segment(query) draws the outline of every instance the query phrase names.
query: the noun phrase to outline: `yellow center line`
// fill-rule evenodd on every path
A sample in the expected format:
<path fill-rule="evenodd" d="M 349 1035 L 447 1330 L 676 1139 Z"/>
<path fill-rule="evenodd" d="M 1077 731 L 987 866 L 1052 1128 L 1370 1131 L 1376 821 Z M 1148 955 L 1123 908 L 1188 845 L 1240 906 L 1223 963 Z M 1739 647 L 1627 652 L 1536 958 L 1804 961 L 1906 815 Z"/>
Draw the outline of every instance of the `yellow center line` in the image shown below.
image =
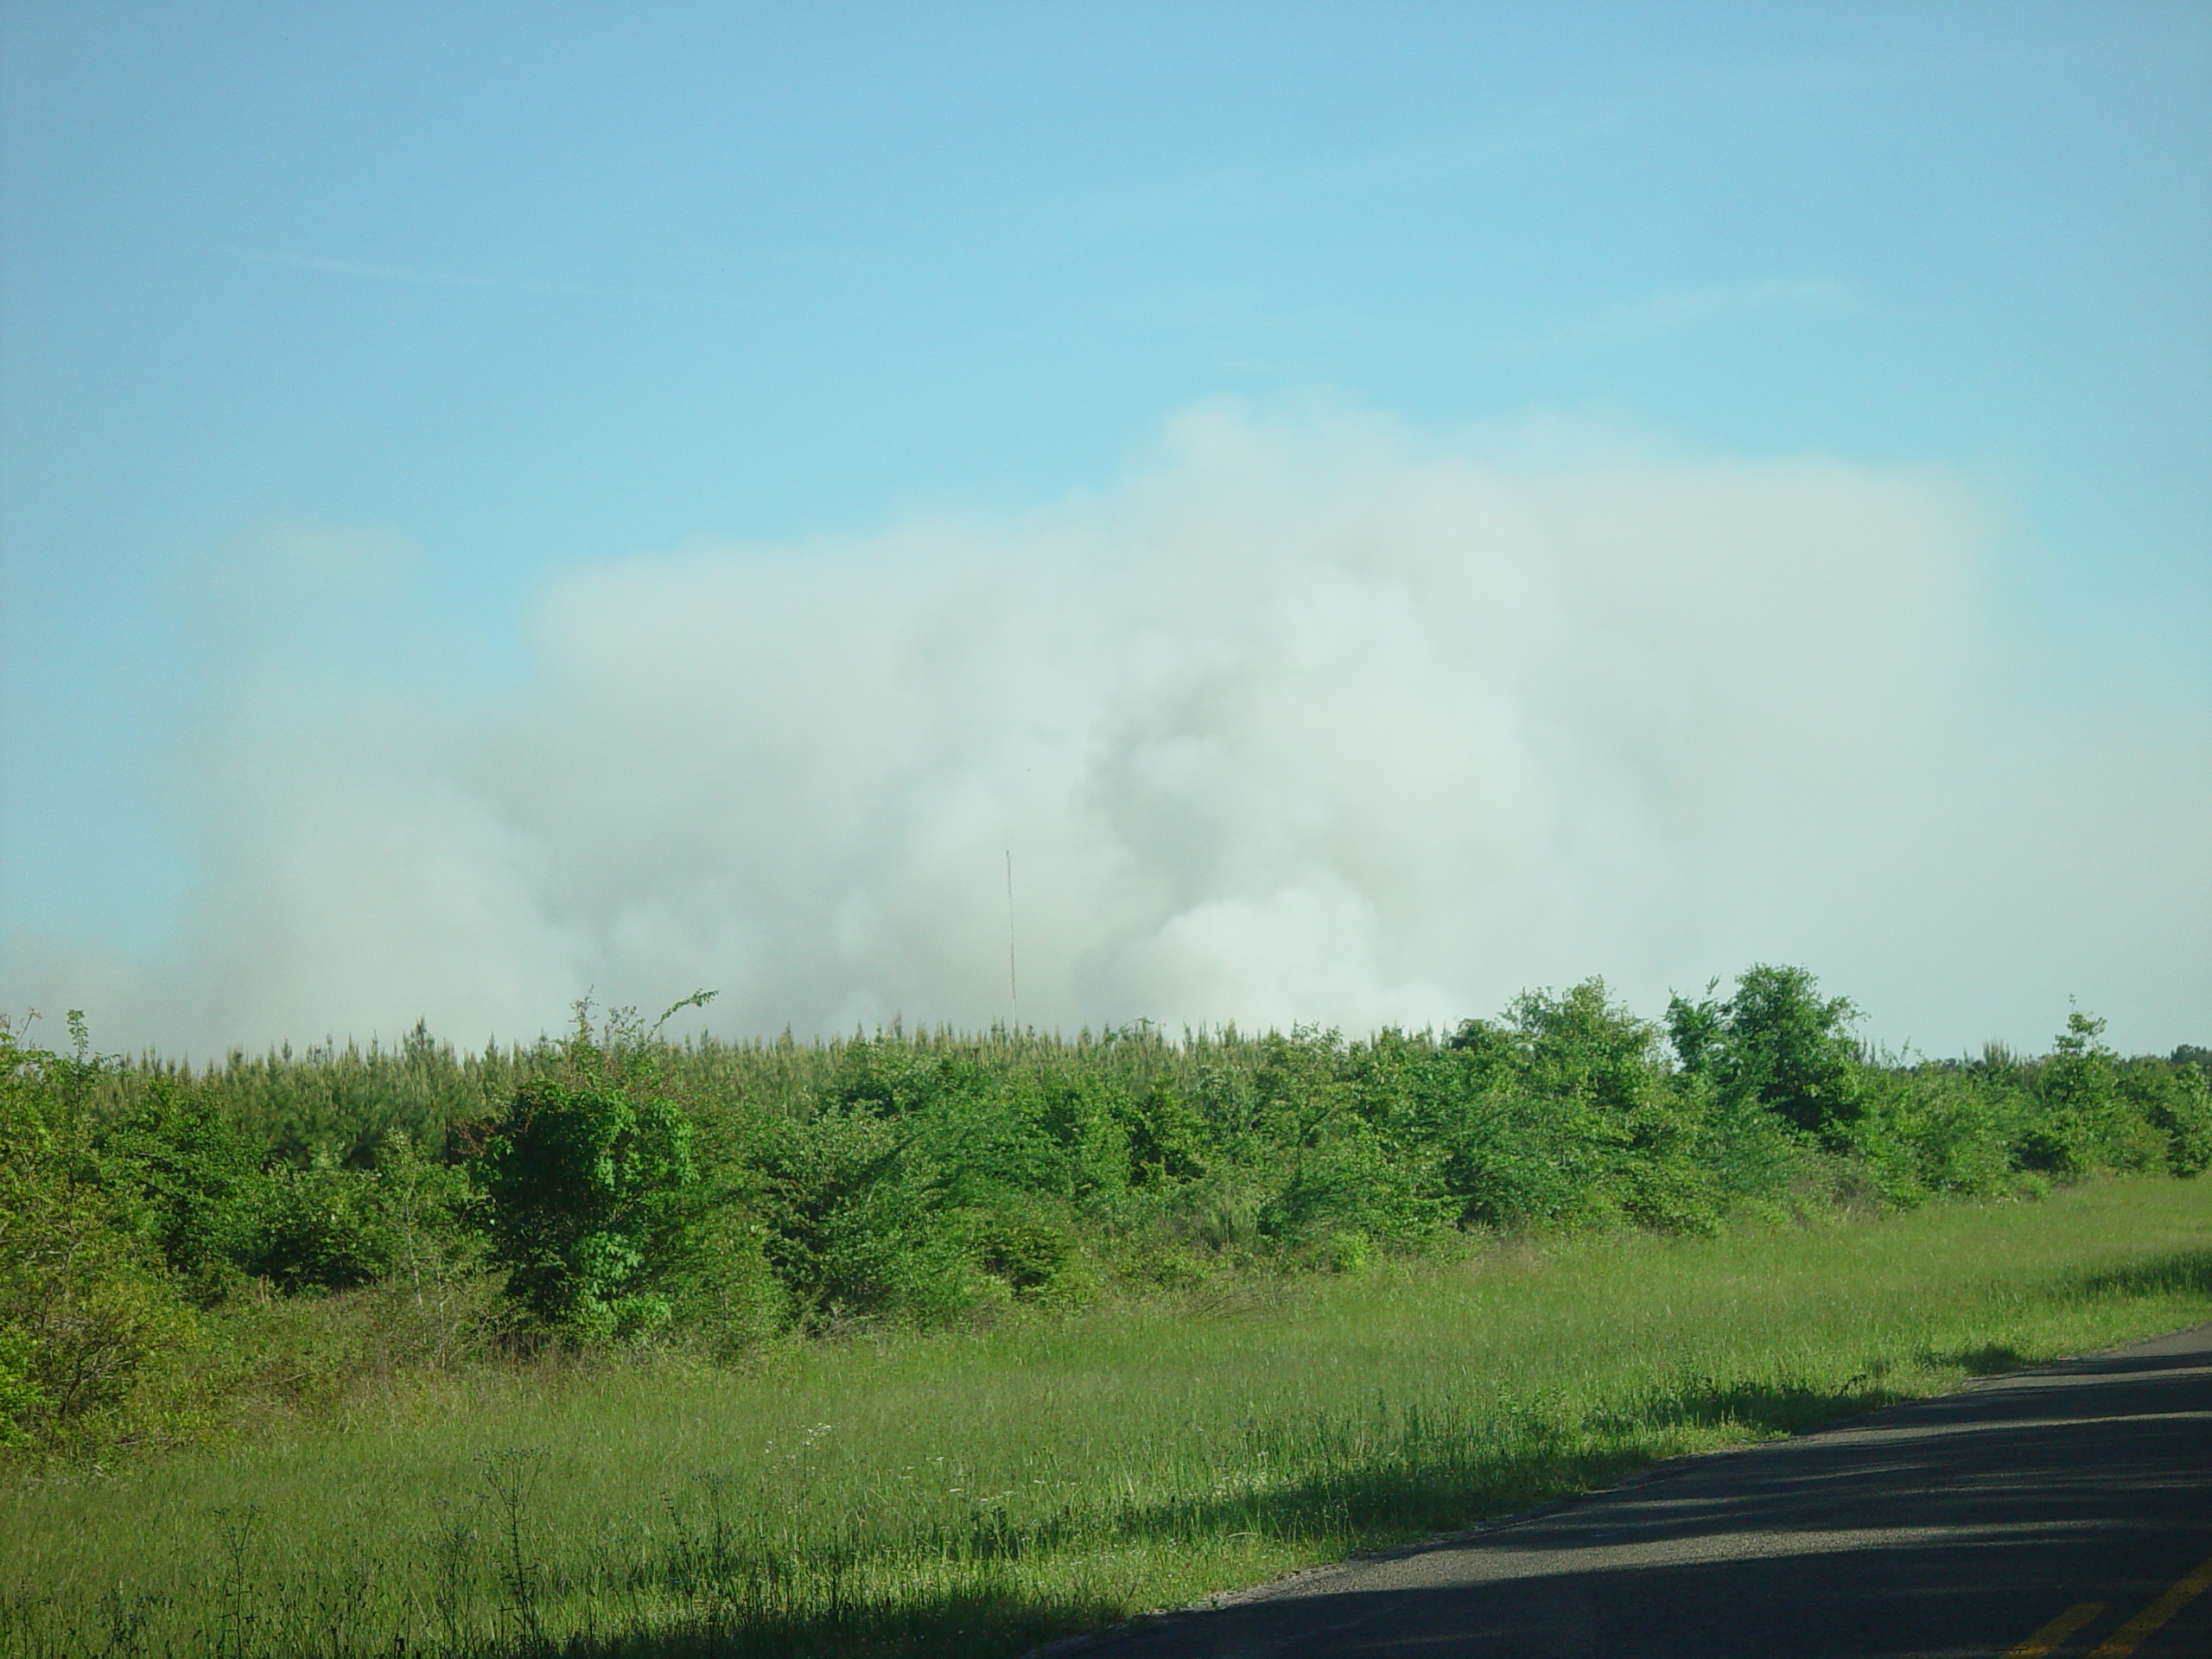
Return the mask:
<path fill-rule="evenodd" d="M 2160 1598 L 2120 1627 L 2090 1653 L 2089 1659 L 2126 1659 L 2144 1638 L 2164 1624 L 2187 1604 L 2212 1586 L 2212 1558 L 2209 1558 L 2189 1574 L 2175 1583 Z"/>
<path fill-rule="evenodd" d="M 2001 1659 L 2043 1659 L 2078 1629 L 2097 1617 L 2107 1605 L 2101 1602 L 2085 1602 L 2070 1607 L 2019 1644 L 2007 1650 Z"/>

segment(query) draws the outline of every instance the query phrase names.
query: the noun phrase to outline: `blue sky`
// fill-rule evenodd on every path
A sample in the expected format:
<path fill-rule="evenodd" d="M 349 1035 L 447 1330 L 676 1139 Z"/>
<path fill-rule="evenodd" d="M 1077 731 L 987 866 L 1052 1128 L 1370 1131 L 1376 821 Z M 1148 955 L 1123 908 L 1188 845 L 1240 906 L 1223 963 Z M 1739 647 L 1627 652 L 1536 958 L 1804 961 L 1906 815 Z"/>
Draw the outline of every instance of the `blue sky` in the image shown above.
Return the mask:
<path fill-rule="evenodd" d="M 2038 1005 L 1914 1007 L 1926 988 L 1827 925 L 1729 933 L 1675 957 L 1656 937 L 1611 940 L 1639 992 L 1731 968 L 1723 948 L 1798 950 L 1902 1039 L 2037 1038 L 2079 991 L 2138 1043 L 2170 1046 L 2212 988 L 2202 821 L 2212 532 L 2212 14 L 2198 4 L 896 7 L 63 6 L 7 7 L 0 344 L 0 556 L 5 556 L 1 913 L 16 998 L 111 1005 L 110 1029 L 199 1045 L 295 1035 L 278 1018 L 369 1027 L 446 1006 L 395 963 L 321 1001 L 175 1010 L 181 957 L 214 958 L 210 906 L 271 914 L 304 950 L 335 923 L 210 875 L 248 842 L 206 788 L 224 756 L 281 772 L 295 748 L 254 749 L 238 711 L 257 697 L 315 711 L 283 743 L 340 743 L 373 690 L 490 743 L 481 698 L 530 698 L 557 666 L 531 624 L 590 573 L 688 547 L 777 548 L 818 573 L 790 602 L 835 609 L 838 550 L 950 524 L 1010 559 L 1035 517 L 1113 504 L 1196 465 L 1169 432 L 1193 410 L 1233 408 L 1304 456 L 1337 420 L 1389 424 L 1404 489 L 1431 458 L 1654 453 L 1691 467 L 1834 463 L 1883 480 L 1935 468 L 1980 503 L 1961 635 L 2035 641 L 2031 657 L 1951 694 L 1958 709 L 2095 708 L 2163 764 L 2164 840 L 2108 849 L 2186 923 L 2136 971 L 2110 973 L 2132 916 L 1987 948 L 2040 964 L 2009 992 Z M 1150 980 L 1100 940 L 1039 1018 L 1265 1016 L 1236 975 Z M 1403 1017 L 1555 970 L 1502 920 L 1480 970 L 1395 969 L 1310 1017 Z M 303 541 L 408 549 L 388 612 L 337 588 L 261 613 L 236 584 Z M 804 1027 L 928 1003 L 929 961 L 877 982 L 861 953 L 796 1000 L 760 988 L 738 1019 Z M 819 882 L 826 909 L 764 919 L 747 899 L 716 938 L 791 941 L 889 880 L 859 853 Z M 452 1020 L 557 1020 L 562 985 L 611 971 L 604 915 L 544 984 Z M 1198 887 L 1128 923 L 1154 942 L 1211 906 L 1321 891 L 1289 875 L 1269 898 Z M 853 566 L 876 585 L 928 595 L 937 543 Z M 301 637 L 251 693 L 225 690 L 225 667 L 270 648 L 247 619 Z M 508 798 L 492 813 L 528 843 L 589 861 Z M 1061 741 L 1094 744 L 1110 700 L 1069 715 Z M 1006 1011 L 953 995 L 936 1012 L 973 1020 Z M 702 944 L 687 965 L 746 976 Z"/>

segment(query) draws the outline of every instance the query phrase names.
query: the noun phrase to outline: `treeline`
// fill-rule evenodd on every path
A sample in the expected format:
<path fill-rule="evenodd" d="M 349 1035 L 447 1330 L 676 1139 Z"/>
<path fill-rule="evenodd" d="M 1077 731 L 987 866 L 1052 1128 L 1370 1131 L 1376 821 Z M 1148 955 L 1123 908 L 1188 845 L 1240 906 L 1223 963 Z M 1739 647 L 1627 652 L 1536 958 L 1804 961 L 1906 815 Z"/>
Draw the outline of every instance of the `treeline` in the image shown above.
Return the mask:
<path fill-rule="evenodd" d="M 566 1347 L 673 1346 L 729 1357 L 772 1338 L 883 1325 L 935 1325 L 1250 1271 L 1358 1271 L 1379 1253 L 1446 1252 L 1503 1233 L 1626 1227 L 1694 1232 L 1839 1204 L 1908 1207 L 1942 1194 L 2031 1196 L 2096 1172 L 2196 1174 L 2212 1161 L 2212 1100 L 2201 1049 L 2125 1060 L 2102 1044 L 2102 1023 L 2075 1012 L 2047 1055 L 1905 1063 L 1868 1053 L 1853 1037 L 1854 1010 L 1798 968 L 1761 966 L 1651 1022 L 1609 1000 L 1601 981 L 1520 997 L 1500 1016 L 1435 1033 L 1165 1035 L 1149 1025 L 1082 1037 L 889 1032 L 830 1043 L 668 1041 L 626 1014 L 534 1046 L 461 1056 L 420 1027 L 396 1049 L 289 1051 L 207 1067 L 100 1058 L 73 1017 L 70 1047 L 46 1050 L 0 1024 L 0 1440 L 29 1452 L 95 1452 L 210 1433 L 248 1400 L 327 1404 L 367 1377 Z"/>

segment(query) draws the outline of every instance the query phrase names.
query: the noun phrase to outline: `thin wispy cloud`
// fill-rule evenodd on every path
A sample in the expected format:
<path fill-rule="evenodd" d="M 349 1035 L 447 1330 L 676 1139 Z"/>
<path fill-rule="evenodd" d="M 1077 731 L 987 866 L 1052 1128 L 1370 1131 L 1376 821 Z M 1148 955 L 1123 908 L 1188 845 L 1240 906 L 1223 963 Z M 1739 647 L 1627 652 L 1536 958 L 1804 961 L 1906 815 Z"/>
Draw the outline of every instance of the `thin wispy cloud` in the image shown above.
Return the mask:
<path fill-rule="evenodd" d="M 1689 62 L 1665 71 L 1645 67 L 1632 80 L 1598 74 L 1573 90 L 1555 91 L 1521 104 L 1500 101 L 1487 124 L 1471 132 L 1375 146 L 1321 164 L 1214 173 L 1172 183 L 1141 200 L 1168 212 L 1201 206 L 1217 213 L 1226 202 L 1282 204 L 1308 200 L 1319 191 L 1341 196 L 1516 174 L 1535 157 L 1612 148 L 1720 111 L 1760 111 L 1844 97 L 1863 99 L 1904 85 L 1978 79 L 2048 62 L 2085 42 L 1990 41 L 1969 49 L 1873 45 L 1811 61 L 1779 55 L 1726 63 Z M 2107 29 L 2093 45 L 2118 59 L 2133 44 Z"/>
<path fill-rule="evenodd" d="M 1834 315 L 1856 308 L 1859 297 L 1847 283 L 1825 280 L 1789 281 L 1760 280 L 1739 283 L 1662 290 L 1596 311 L 1550 332 L 1495 337 L 1482 348 L 1495 355 L 1525 356 L 1664 334 L 1744 317 L 1783 312 Z"/>
<path fill-rule="evenodd" d="M 533 279 L 461 272 L 436 271 L 231 245 L 217 245 L 211 251 L 226 257 L 254 263 L 327 274 L 403 283 L 567 294 L 578 294 L 588 291 L 577 285 Z"/>

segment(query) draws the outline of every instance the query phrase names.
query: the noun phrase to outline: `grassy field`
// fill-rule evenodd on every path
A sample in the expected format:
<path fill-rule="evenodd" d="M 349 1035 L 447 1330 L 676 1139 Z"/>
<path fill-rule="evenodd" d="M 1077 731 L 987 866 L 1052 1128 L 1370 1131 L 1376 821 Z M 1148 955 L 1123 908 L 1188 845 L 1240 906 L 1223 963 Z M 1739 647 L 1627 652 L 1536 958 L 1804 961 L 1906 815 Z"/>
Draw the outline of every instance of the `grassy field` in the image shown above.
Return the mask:
<path fill-rule="evenodd" d="M 467 1373 L 442 1397 L 411 1392 L 341 1430 L 148 1461 L 107 1478 L 50 1477 L 0 1491 L 0 1654 L 1011 1654 L 1046 1637 L 1611 1481 L 1658 1458 L 1773 1435 L 1997 1370 L 2212 1318 L 2212 1182 L 2142 1179 L 2091 1185 L 2037 1204 L 1936 1205 L 1909 1215 L 1673 1240 L 1628 1234 L 1495 1252 L 1461 1264 L 1375 1270 L 1003 1325 L 992 1332 L 791 1345 L 745 1372 L 601 1361 Z"/>

